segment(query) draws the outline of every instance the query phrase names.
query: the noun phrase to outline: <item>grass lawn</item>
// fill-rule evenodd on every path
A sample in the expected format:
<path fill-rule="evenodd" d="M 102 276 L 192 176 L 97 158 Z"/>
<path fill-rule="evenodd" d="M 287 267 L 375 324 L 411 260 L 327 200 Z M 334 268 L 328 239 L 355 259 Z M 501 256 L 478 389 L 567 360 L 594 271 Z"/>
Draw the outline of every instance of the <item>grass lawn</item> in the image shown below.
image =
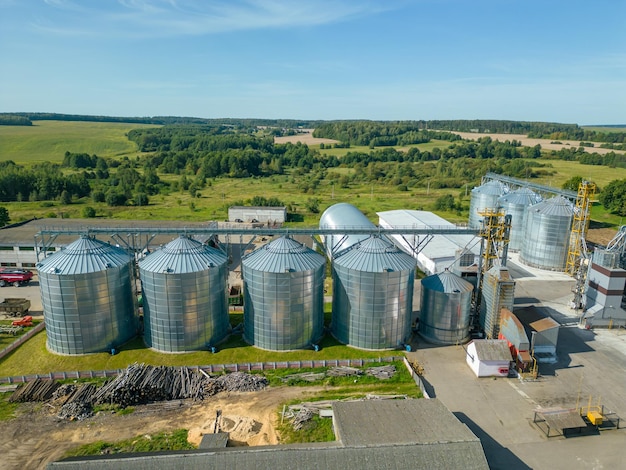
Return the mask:
<path fill-rule="evenodd" d="M 128 140 L 126 136 L 127 132 L 135 128 L 148 127 L 159 127 L 154 125 L 123 123 L 52 121 L 33 121 L 33 126 L 0 126 L 0 160 L 12 160 L 18 163 L 28 163 L 48 161 L 59 162 L 63 160 L 65 152 L 96 154 L 103 157 L 130 155 L 137 153 L 137 148 L 135 143 Z"/>
<path fill-rule="evenodd" d="M 46 349 L 46 332 L 42 331 L 15 351 L 0 361 L 0 377 L 48 373 L 52 372 L 94 370 L 108 370 L 124 368 L 135 362 L 156 365 L 180 366 L 189 365 L 226 364 L 257 362 L 292 361 L 318 359 L 344 359 L 375 358 L 401 355 L 401 351 L 365 351 L 341 345 L 330 336 L 325 337 L 321 343 L 321 349 L 318 353 L 311 350 L 302 350 L 290 352 L 274 352 L 261 350 L 245 343 L 240 336 L 234 336 L 221 345 L 215 354 L 205 351 L 176 354 L 165 354 L 146 348 L 141 338 L 137 338 L 119 348 L 119 353 L 113 356 L 107 353 L 100 353 L 81 356 L 65 356 L 53 354 Z"/>

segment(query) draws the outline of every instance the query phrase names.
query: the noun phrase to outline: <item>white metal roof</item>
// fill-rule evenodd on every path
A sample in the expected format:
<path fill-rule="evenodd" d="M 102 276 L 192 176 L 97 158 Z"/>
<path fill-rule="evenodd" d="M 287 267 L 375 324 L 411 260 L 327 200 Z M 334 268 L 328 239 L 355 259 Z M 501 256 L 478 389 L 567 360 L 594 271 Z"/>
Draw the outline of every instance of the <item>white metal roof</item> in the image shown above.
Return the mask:
<path fill-rule="evenodd" d="M 383 227 L 440 228 L 456 227 L 454 224 L 431 212 L 414 210 L 403 210 L 395 210 L 378 212 L 379 220 L 379 225 Z M 454 258 L 457 250 L 466 249 L 478 256 L 480 252 L 480 238 L 470 235 L 434 235 L 432 239 L 428 243 L 420 252 L 428 258 L 434 260 L 442 258 Z M 413 246 L 423 237 L 422 235 L 418 241 L 417 237 L 407 235 L 403 238 Z M 402 238 L 399 236 L 394 236 L 398 240 Z"/>

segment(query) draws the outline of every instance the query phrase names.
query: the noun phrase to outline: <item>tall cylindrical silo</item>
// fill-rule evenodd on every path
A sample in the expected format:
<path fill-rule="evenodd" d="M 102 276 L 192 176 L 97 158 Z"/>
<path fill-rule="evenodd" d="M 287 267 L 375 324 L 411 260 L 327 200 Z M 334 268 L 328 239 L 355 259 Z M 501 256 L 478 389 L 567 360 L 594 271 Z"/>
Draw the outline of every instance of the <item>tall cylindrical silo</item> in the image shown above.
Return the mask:
<path fill-rule="evenodd" d="M 93 238 L 84 236 L 68 245 L 64 250 L 56 252 L 37 264 L 44 317 L 47 334 L 47 346 L 51 351 L 62 354 L 82 354 L 108 351 L 128 341 L 137 334 L 137 323 L 135 314 L 131 284 L 132 280 L 131 268 L 132 258 L 123 250 Z"/>
<path fill-rule="evenodd" d="M 498 199 L 502 196 L 507 193 L 507 186 L 496 180 L 492 180 L 472 189 L 471 194 L 469 210 L 469 227 L 475 229 L 481 228 L 482 224 L 482 216 L 478 213 L 488 209 L 497 209 L 498 205 Z"/>
<path fill-rule="evenodd" d="M 321 229 L 328 228 L 332 229 L 351 228 L 375 228 L 375 226 L 361 211 L 351 204 L 345 203 L 338 203 L 326 209 L 320 218 L 319 226 Z M 325 244 L 328 257 L 332 259 L 334 255 L 359 242 L 368 238 L 369 234 L 354 234 L 350 235 L 329 235 L 325 236 Z"/>
<path fill-rule="evenodd" d="M 557 196 L 527 208 L 526 220 L 523 235 L 523 239 L 520 254 L 520 260 L 527 265 L 548 270 L 563 271 L 565 267 L 573 217 L 573 206 L 571 202 L 562 196 Z"/>
<path fill-rule="evenodd" d="M 288 237 L 281 237 L 245 256 L 242 260 L 242 271 L 244 283 L 244 339 L 251 344 L 262 349 L 275 350 L 289 350 L 306 348 L 318 342 L 323 334 L 325 257 Z"/>
<path fill-rule="evenodd" d="M 503 209 L 505 213 L 512 216 L 511 223 L 510 236 L 508 250 L 516 252 L 521 249 L 525 224 L 526 213 L 527 208 L 538 203 L 542 200 L 541 196 L 528 188 L 520 188 L 506 194 L 498 199 L 498 205 Z"/>
<path fill-rule="evenodd" d="M 338 254 L 333 263 L 333 305 L 332 332 L 336 339 L 345 344 L 364 349 L 385 349 L 398 347 L 406 341 L 410 333 L 413 291 L 416 263 L 414 258 L 400 250 L 391 243 L 377 236 L 371 237 Z"/>
<path fill-rule="evenodd" d="M 219 250 L 203 244 L 185 236 L 181 236 L 149 255 L 139 263 L 144 309 L 144 340 L 149 347 L 165 352 L 181 352 L 205 349 L 222 341 L 228 333 L 230 326 L 229 322 L 226 286 L 228 271 L 226 255 Z"/>
<path fill-rule="evenodd" d="M 437 344 L 455 344 L 468 342 L 470 335 L 471 300 L 474 286 L 460 277 L 448 271 L 426 277 L 421 280 L 421 303 L 419 327 L 419 334 L 430 342 Z"/>

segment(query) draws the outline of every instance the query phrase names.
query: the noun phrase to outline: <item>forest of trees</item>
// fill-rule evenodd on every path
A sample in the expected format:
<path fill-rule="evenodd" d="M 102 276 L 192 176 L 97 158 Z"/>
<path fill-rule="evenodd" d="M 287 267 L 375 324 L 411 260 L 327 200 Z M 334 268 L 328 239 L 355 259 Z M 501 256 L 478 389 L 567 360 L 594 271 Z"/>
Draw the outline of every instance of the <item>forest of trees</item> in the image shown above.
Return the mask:
<path fill-rule="evenodd" d="M 0 114 L 0 125 L 13 126 L 32 126 L 32 121 L 28 117 L 24 116 L 13 115 L 7 114 Z"/>
<path fill-rule="evenodd" d="M 42 163 L 24 167 L 11 161 L 0 162 L 0 201 L 39 201 L 60 200 L 63 204 L 79 198 L 90 197 L 93 202 L 104 202 L 111 206 L 149 204 L 150 197 L 161 192 L 186 191 L 194 198 L 217 177 L 235 178 L 264 177 L 289 173 L 290 182 L 297 184 L 300 191 L 314 195 L 318 187 L 325 182 L 346 188 L 353 183 L 372 183 L 388 185 L 404 192 L 415 187 L 446 188 L 459 188 L 476 185 L 487 171 L 522 178 L 531 178 L 553 174 L 550 163 L 543 161 L 541 147 L 523 147 L 515 140 L 500 142 L 485 136 L 475 141 L 463 141 L 455 134 L 421 129 L 413 123 L 378 123 L 370 121 L 324 123 L 315 133 L 343 141 L 347 146 L 376 143 L 375 148 L 349 151 L 341 158 L 301 143 L 275 144 L 272 136 L 223 124 L 169 124 L 161 127 L 136 129 L 129 132 L 128 136 L 145 154 L 133 159 L 127 157 L 107 159 L 83 153 L 65 152 L 62 164 Z M 582 147 L 549 152 L 550 158 L 577 161 L 582 164 L 626 167 L 626 156 L 612 152 L 605 155 L 584 152 Z M 450 141 L 446 146 L 423 151 L 415 146 L 401 151 L 391 146 L 430 141 L 436 138 Z M 159 178 L 158 174 L 177 175 L 166 184 Z M 449 200 L 441 200 L 441 207 L 459 207 Z M 350 172 L 329 171 L 336 167 L 350 168 Z M 309 204 L 314 208 L 317 200 L 312 196 Z M 614 210 L 620 210 L 614 202 L 607 203 Z"/>

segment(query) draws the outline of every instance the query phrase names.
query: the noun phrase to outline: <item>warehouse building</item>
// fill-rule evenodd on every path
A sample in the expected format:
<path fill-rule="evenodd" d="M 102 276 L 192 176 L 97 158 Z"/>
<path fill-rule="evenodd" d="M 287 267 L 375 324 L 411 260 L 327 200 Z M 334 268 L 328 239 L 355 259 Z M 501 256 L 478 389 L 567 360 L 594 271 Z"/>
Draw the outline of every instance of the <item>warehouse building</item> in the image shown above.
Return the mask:
<path fill-rule="evenodd" d="M 452 269 L 455 265 L 457 260 L 462 257 L 465 269 L 476 266 L 480 252 L 480 238 L 470 235 L 391 235 L 390 237 L 396 245 L 416 258 L 418 266 L 425 274 L 430 275 L 442 272 L 446 269 Z M 379 217 L 379 225 L 384 228 L 456 228 L 456 225 L 431 212 L 414 210 L 393 210 L 376 213 Z"/>
<path fill-rule="evenodd" d="M 246 206 L 233 206 L 228 209 L 228 222 L 251 223 L 262 223 L 276 226 L 276 225 L 285 223 L 287 216 L 286 207 L 268 207 Z"/>
<path fill-rule="evenodd" d="M 224 447 L 224 439 L 220 448 L 173 452 L 158 452 L 147 454 L 118 454 L 90 457 L 75 457 L 49 464 L 48 469 L 79 470 L 100 470 L 124 468 L 129 470 L 152 468 L 183 468 L 190 470 L 213 468 L 253 468 L 257 470 L 271 470 L 296 468 L 300 470 L 314 470 L 332 468 L 357 468 L 362 470 L 397 469 L 448 469 L 485 470 L 489 468 L 480 440 L 437 399 L 375 400 L 333 403 L 333 423 L 337 441 L 331 442 L 253 447 Z"/>

